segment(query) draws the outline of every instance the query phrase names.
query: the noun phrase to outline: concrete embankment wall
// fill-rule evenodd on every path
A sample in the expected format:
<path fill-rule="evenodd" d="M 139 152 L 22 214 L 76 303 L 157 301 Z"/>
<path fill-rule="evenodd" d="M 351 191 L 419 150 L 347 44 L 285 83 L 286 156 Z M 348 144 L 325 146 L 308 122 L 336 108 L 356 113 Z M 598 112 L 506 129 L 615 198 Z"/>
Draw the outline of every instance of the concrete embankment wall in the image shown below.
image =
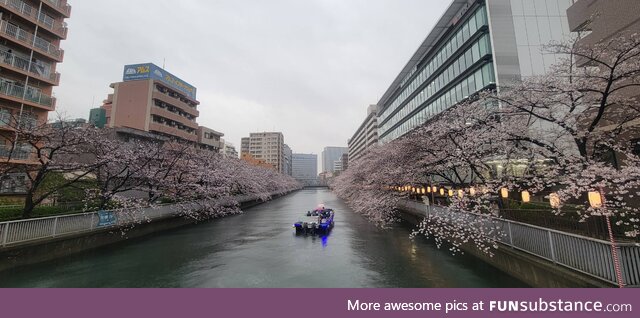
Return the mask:
<path fill-rule="evenodd" d="M 612 285 L 584 274 L 556 265 L 548 261 L 499 243 L 499 248 L 493 251 L 495 255 L 492 257 L 482 252 L 470 243 L 461 247 L 465 252 L 474 256 L 506 273 L 523 282 L 533 287 L 544 288 L 572 288 L 613 287 Z M 400 217 L 404 220 L 415 225 L 419 224 L 424 218 L 424 212 L 407 207 L 403 207 L 400 211 Z"/>
<path fill-rule="evenodd" d="M 196 223 L 194 219 L 188 218 L 180 216 L 156 219 L 148 223 L 137 224 L 133 227 L 127 226 L 122 229 L 118 228 L 99 229 L 74 235 L 55 238 L 49 238 L 30 242 L 0 249 L 0 271 L 2 271 L 21 266 L 39 263 L 56 259 L 89 250 L 142 237 L 151 234 L 176 228 Z M 239 206 L 244 209 L 261 204 L 263 201 L 257 200 L 245 201 Z"/>

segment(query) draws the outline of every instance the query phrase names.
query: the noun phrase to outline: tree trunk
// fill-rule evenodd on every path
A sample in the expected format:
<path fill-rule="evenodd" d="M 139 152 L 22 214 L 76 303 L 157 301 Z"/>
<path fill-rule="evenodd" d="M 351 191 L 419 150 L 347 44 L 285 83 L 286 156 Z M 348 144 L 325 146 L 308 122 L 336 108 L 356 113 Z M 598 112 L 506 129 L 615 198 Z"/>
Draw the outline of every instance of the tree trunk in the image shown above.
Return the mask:
<path fill-rule="evenodd" d="M 35 207 L 35 205 L 33 201 L 33 193 L 29 190 L 25 199 L 24 210 L 23 208 L 22 218 L 26 219 L 31 217 L 33 211 Z"/>

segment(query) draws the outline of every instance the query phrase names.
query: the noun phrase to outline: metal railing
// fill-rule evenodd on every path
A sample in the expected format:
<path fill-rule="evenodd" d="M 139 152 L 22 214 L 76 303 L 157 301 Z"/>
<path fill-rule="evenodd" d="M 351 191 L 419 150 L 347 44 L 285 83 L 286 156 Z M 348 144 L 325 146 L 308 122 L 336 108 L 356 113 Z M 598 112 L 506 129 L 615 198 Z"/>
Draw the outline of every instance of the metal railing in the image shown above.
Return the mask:
<path fill-rule="evenodd" d="M 7 36 L 24 43 L 27 47 L 31 47 L 39 50 L 57 59 L 62 59 L 63 53 L 64 51 L 46 40 L 42 38 L 36 36 L 32 33 L 26 31 L 15 25 L 11 24 L 4 20 L 2 20 L 0 24 L 0 32 Z"/>
<path fill-rule="evenodd" d="M 52 108 L 56 99 L 48 95 L 44 94 L 37 88 L 29 86 L 26 87 L 26 93 L 25 91 L 25 87 L 12 82 L 7 81 L 0 77 L 0 94 L 2 94 L 38 104 L 44 106 L 48 108 Z"/>
<path fill-rule="evenodd" d="M 11 66 L 15 68 L 23 70 L 30 73 L 35 77 L 49 81 L 58 85 L 60 77 L 60 74 L 56 72 L 52 73 L 50 70 L 51 66 L 39 65 L 35 63 L 31 63 L 31 67 L 29 69 L 29 63 L 28 59 L 18 56 L 8 51 L 0 50 L 0 63 Z"/>
<path fill-rule="evenodd" d="M 24 2 L 20 0 L 0 0 L 0 5 L 4 5 L 15 12 L 23 17 L 36 23 L 39 22 L 42 27 L 62 37 L 66 37 L 68 29 L 66 25 L 62 22 L 58 22 L 51 17 L 41 12 L 39 14 L 37 9 Z"/>
<path fill-rule="evenodd" d="M 499 218 L 491 216 L 482 216 L 476 215 L 476 217 L 488 218 L 494 227 L 499 228 L 504 235 L 499 239 L 500 243 L 513 248 L 544 259 L 564 267 L 571 269 L 614 285 L 618 285 L 610 242 L 542 227 Z M 624 285 L 629 286 L 640 286 L 640 244 L 634 243 L 617 243 L 616 247 L 619 255 Z M 400 202 L 401 207 L 424 212 L 425 216 L 437 214 L 443 216 L 449 214 L 462 212 L 451 212 L 447 208 L 435 206 L 428 206 L 422 203 L 406 200 Z"/>
<path fill-rule="evenodd" d="M 67 2 L 66 0 L 44 0 L 49 3 L 62 12 L 63 12 L 68 16 L 70 15 L 71 7 Z"/>
<path fill-rule="evenodd" d="M 94 212 L 13 221 L 0 223 L 0 248 L 14 246 L 25 243 L 88 232 L 137 224 L 154 220 L 182 215 L 185 209 L 196 209 L 202 205 L 195 202 L 181 203 L 181 209 L 176 209 L 176 204 L 166 204 L 153 207 L 131 210 L 120 210 L 110 211 L 115 217 L 115 224 L 100 227 L 100 212 Z M 260 199 L 258 195 L 240 195 L 221 200 L 230 202 L 235 201 L 242 203 Z M 279 191 L 268 194 L 271 197 L 285 194 L 292 191 Z"/>

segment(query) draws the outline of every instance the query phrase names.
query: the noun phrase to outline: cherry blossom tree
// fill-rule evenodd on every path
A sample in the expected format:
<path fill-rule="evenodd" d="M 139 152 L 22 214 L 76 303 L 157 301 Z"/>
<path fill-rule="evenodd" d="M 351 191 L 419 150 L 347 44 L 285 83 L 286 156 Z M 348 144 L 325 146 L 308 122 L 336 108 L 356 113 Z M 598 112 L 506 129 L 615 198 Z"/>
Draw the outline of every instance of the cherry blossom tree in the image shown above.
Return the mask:
<path fill-rule="evenodd" d="M 79 181 L 87 178 L 96 169 L 97 162 L 85 162 L 68 159 L 79 153 L 86 143 L 97 133 L 93 130 L 85 127 L 77 127 L 60 120 L 57 125 L 45 124 L 27 124 L 22 120 L 15 118 L 6 125 L 12 130 L 12 134 L 4 134 L 0 135 L 10 147 L 8 155 L 0 164 L 0 171 L 4 177 L 11 173 L 23 175 L 26 179 L 25 188 L 25 199 L 22 217 L 29 218 L 35 207 L 51 197 L 58 191 L 71 186 Z M 53 174 L 60 174 L 64 176 L 63 182 L 49 183 L 45 182 Z"/>
<path fill-rule="evenodd" d="M 625 227 L 629 236 L 638 235 L 638 207 L 640 164 L 630 139 L 638 134 L 639 109 L 635 97 L 640 81 L 640 37 L 634 35 L 614 39 L 606 43 L 588 48 L 574 43 L 557 43 L 548 47 L 555 53 L 565 54 L 565 58 L 546 75 L 528 78 L 519 83 L 501 88 L 500 93 L 482 93 L 442 113 L 401 138 L 372 150 L 364 157 L 353 163 L 332 185 L 339 196 L 346 199 L 356 211 L 383 225 L 394 220 L 399 199 L 415 195 L 412 191 L 393 191 L 399 188 L 433 186 L 454 190 L 455 196 L 445 195 L 449 213 L 431 214 L 415 232 L 435 237 L 438 242 L 448 241 L 456 252 L 463 243 L 474 243 L 481 250 L 488 252 L 500 236 L 499 231 L 487 225 L 500 190 L 505 189 L 512 192 L 526 190 L 539 197 L 552 191 L 561 204 L 555 213 L 563 213 L 562 205 L 571 204 L 570 211 L 584 217 L 605 215 L 617 217 L 617 224 Z M 586 194 L 594 191 L 602 192 L 607 200 L 603 206 L 590 207 Z M 623 158 L 623 162 L 613 163 L 603 154 L 614 153 Z"/>

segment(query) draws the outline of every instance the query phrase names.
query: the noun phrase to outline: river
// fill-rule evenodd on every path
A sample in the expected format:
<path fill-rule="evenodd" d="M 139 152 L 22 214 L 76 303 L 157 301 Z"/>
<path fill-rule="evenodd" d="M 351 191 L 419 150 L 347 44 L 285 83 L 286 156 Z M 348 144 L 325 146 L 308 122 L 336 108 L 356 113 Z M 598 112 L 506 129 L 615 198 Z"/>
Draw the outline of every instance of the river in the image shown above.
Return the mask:
<path fill-rule="evenodd" d="M 350 210 L 343 201 L 327 189 L 311 189 L 300 191 L 246 210 L 243 214 L 184 227 L 160 233 L 44 263 L 23 267 L 0 273 L 0 287 L 249 287 L 370 287 L 374 288 L 401 287 L 527 287 L 523 283 L 469 255 L 453 255 L 446 249 L 437 249 L 433 243 L 423 237 L 410 241 L 411 226 L 400 224 L 388 230 L 381 230 Z M 336 210 L 335 226 L 328 236 L 296 236 L 292 224 L 304 213 L 320 203 Z"/>

